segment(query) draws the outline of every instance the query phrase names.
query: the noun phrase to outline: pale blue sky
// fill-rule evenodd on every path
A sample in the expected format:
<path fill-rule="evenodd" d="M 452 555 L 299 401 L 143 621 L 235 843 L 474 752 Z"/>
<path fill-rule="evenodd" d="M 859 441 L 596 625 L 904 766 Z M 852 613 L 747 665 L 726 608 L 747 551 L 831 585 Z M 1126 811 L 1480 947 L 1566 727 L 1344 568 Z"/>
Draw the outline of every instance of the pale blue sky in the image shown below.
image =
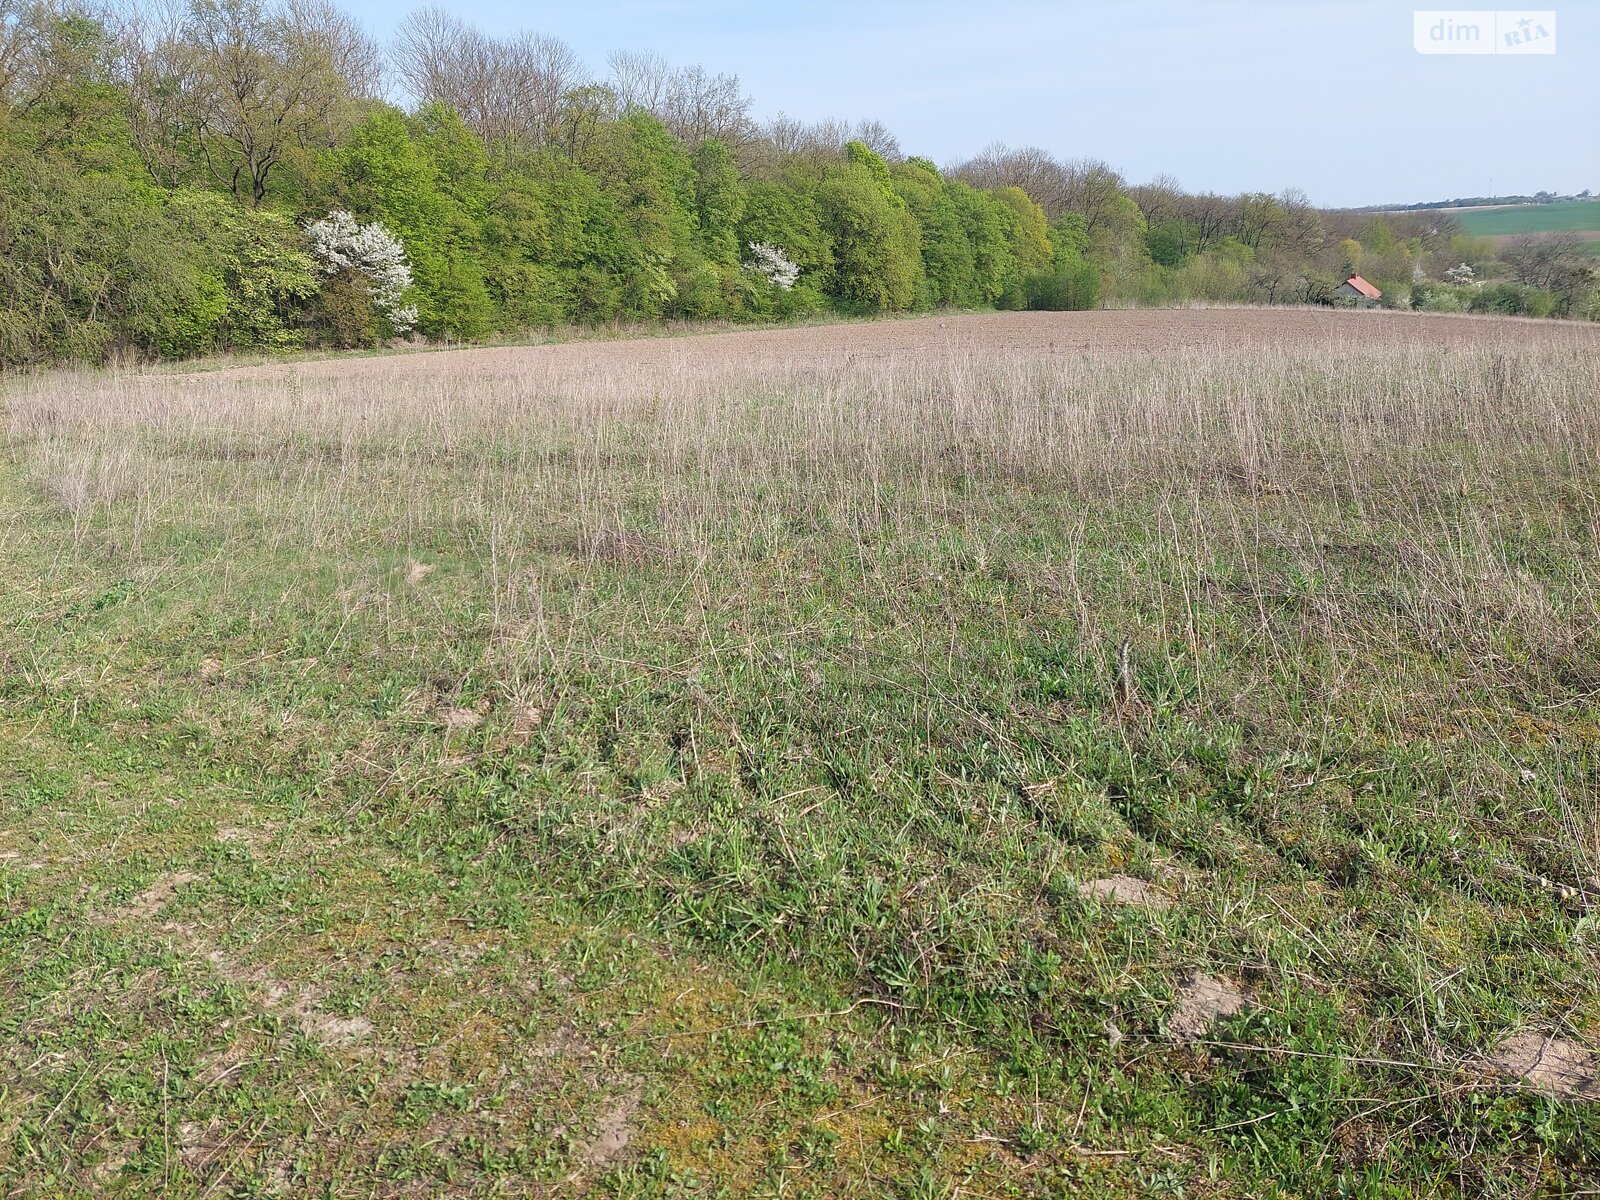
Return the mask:
<path fill-rule="evenodd" d="M 740 0 L 589 0 L 548 4 L 469 0 L 450 9 L 491 32 L 530 28 L 566 39 L 598 73 L 612 49 L 653 50 L 675 62 L 738 75 L 762 118 L 783 111 L 802 119 L 876 117 L 896 132 L 905 150 L 943 163 L 970 155 L 992 140 L 1042 146 L 1061 157 L 1103 157 L 1136 182 L 1166 171 L 1191 190 L 1245 191 L 1301 186 L 1321 205 L 1352 205 L 1510 192 L 1600 190 L 1600 0 L 1556 3 L 1558 52 L 1552 56 L 1422 56 L 1412 47 L 1412 4 L 1386 0 L 1142 0 L 1047 4 L 1036 0 L 840 0 L 779 4 Z M 347 0 L 372 31 L 383 38 L 409 5 Z"/>

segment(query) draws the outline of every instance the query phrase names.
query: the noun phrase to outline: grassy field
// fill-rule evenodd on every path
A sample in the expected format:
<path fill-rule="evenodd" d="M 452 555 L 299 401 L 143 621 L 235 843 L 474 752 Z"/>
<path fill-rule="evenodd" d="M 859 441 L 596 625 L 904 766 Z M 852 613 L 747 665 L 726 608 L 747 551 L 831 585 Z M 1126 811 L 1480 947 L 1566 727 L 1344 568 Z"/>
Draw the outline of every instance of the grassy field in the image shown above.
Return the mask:
<path fill-rule="evenodd" d="M 1522 205 L 1495 208 L 1450 210 L 1467 232 L 1475 236 L 1496 237 L 1523 236 L 1532 234 L 1566 232 L 1600 234 L 1600 200 L 1576 200 L 1544 204 Z"/>
<path fill-rule="evenodd" d="M 1012 315 L 158 373 L 58 373 L 6 383 L 0 502 L 0 1176 L 5 1196 L 1568 1197 L 1600 1190 L 1600 406 L 1600 328 L 1379 312 L 1224 311 Z"/>

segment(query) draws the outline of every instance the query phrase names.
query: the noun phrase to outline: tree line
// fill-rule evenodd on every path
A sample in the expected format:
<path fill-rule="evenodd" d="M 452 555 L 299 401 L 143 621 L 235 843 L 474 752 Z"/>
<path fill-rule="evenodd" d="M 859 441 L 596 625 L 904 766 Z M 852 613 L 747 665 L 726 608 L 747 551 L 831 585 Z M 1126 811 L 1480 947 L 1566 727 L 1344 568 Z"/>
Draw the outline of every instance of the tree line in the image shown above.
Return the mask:
<path fill-rule="evenodd" d="M 411 13 L 385 48 L 329 0 L 201 0 L 102 8 L 66 0 L 0 0 L 0 365 L 380 342 L 403 333 L 463 341 L 540 326 L 621 321 L 788 319 L 826 312 L 865 314 L 939 308 L 1066 308 L 1203 301 L 1329 302 L 1345 272 L 1358 269 L 1404 303 L 1420 283 L 1423 304 L 1473 308 L 1486 275 L 1507 274 L 1501 307 L 1593 316 L 1593 278 L 1558 255 L 1524 280 L 1486 244 L 1433 214 L 1376 217 L 1318 211 L 1303 194 L 1190 195 L 1168 179 L 1132 186 L 1107 164 L 997 146 L 946 169 L 905 153 L 881 123 L 758 121 L 737 79 L 641 53 L 616 53 L 596 75 L 560 40 L 530 33 L 494 37 L 436 8 Z M 385 98 L 395 84 L 411 98 L 404 108 Z"/>

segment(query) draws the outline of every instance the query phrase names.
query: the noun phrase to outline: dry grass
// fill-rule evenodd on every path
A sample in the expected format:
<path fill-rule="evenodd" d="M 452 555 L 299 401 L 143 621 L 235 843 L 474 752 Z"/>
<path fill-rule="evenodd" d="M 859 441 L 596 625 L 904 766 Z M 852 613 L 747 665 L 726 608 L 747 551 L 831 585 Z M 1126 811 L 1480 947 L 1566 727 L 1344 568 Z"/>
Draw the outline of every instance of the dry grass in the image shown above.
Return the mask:
<path fill-rule="evenodd" d="M 779 332 L 308 362 L 190 373 L 54 374 L 16 382 L 4 416 L 11 454 L 34 490 L 65 515 L 59 558 L 130 582 L 70 607 L 72 621 L 135 597 L 144 613 L 108 618 L 108 663 L 144 653 L 143 703 L 181 677 L 206 689 L 181 720 L 311 778 L 343 813 L 371 806 L 406 845 L 473 843 L 474 867 L 510 846 L 579 911 L 756 970 L 793 970 L 826 990 L 814 1007 L 841 1013 L 853 994 L 880 996 L 1030 1079 L 1056 1073 L 1058 1114 L 1039 1099 L 998 1178 L 1029 1179 L 1030 1155 L 1071 1159 L 1089 1137 L 1174 1142 L 1195 1186 L 1220 1154 L 1243 1190 L 1275 1177 L 1314 1195 L 1376 1179 L 1405 1191 L 1532 1195 L 1546 1165 L 1584 1176 L 1593 1166 L 1588 1117 L 1469 1107 L 1505 1081 L 1482 1064 L 1511 1035 L 1592 1042 L 1600 1009 L 1592 936 L 1600 889 L 1600 329 L 1583 325 L 1367 313 L 1213 310 L 948 318 Z M 43 712 L 61 714 L 114 676 L 40 634 L 18 655 Z M 1249 1001 L 1190 1011 L 1184 980 L 1218 980 Z M 1172 903 L 1102 903 L 1096 887 L 1144 878 Z M 606 1156 L 638 1149 L 601 1121 Z"/>

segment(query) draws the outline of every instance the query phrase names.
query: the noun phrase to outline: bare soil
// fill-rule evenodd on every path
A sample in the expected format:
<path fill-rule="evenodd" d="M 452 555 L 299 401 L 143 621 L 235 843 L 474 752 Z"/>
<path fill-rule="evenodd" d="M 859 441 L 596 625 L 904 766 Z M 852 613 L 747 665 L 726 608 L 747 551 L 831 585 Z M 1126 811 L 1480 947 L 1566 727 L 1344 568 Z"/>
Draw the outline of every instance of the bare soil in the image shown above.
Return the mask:
<path fill-rule="evenodd" d="M 1179 992 L 1167 1023 L 1169 1035 L 1176 1041 L 1193 1041 L 1204 1037 L 1218 1018 L 1243 1012 L 1249 1000 L 1240 989 L 1227 981 L 1202 972 L 1197 972 L 1191 975 Z"/>
<path fill-rule="evenodd" d="M 1567 1099 L 1600 1100 L 1600 1058 L 1581 1045 L 1568 1039 L 1531 1032 L 1524 1032 L 1507 1039 L 1489 1061 L 1499 1072 L 1547 1094 Z"/>
<path fill-rule="evenodd" d="M 1086 894 L 1101 900 L 1119 904 L 1138 905 L 1154 908 L 1166 908 L 1171 906 L 1172 898 L 1147 881 L 1129 875 L 1113 875 L 1085 883 L 1081 890 Z"/>

